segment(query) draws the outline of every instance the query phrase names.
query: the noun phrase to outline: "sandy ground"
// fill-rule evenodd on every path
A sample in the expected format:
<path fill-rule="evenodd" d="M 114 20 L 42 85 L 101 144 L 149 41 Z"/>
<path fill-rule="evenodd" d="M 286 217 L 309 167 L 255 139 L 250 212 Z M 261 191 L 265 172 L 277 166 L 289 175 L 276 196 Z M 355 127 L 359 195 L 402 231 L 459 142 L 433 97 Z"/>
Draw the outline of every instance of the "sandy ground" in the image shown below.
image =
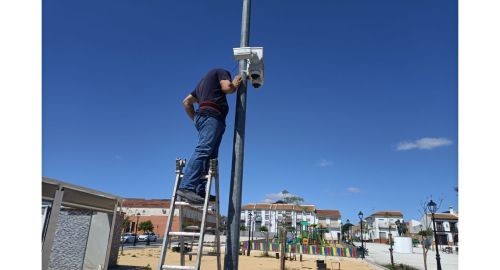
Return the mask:
<path fill-rule="evenodd" d="M 128 270 L 151 269 L 156 270 L 158 266 L 160 250 L 159 246 L 152 248 L 125 249 L 123 255 L 119 255 L 118 262 L 118 267 L 111 269 L 122 270 Z M 263 257 L 263 251 L 254 251 L 248 256 L 239 255 L 238 270 L 271 270 L 280 269 L 280 260 L 273 257 Z M 339 257 L 326 257 L 327 269 L 355 270 L 372 270 L 377 268 L 364 261 L 359 259 Z M 316 259 L 324 260 L 325 256 L 304 255 L 301 263 L 297 253 L 297 260 L 286 260 L 285 266 L 287 270 L 316 269 Z M 207 255 L 202 257 L 202 270 L 217 270 L 216 256 L 209 256 Z M 165 264 L 172 265 L 179 265 L 180 257 L 179 253 L 168 250 Z M 196 256 L 192 256 L 192 262 L 186 255 L 186 265 L 194 265 Z M 221 258 L 223 266 L 224 257 L 222 254 Z M 340 262 L 340 269 L 338 265 L 336 262 Z M 270 253 L 272 256 L 276 253 Z M 148 266 L 152 268 L 145 267 Z"/>

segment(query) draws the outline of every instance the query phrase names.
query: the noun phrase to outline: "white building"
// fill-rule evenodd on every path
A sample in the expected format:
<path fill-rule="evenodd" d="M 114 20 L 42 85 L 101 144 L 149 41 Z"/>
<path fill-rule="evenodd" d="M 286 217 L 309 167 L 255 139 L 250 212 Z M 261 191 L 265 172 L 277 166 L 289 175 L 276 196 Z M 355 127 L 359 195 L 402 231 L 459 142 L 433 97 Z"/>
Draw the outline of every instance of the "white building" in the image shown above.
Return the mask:
<path fill-rule="evenodd" d="M 325 233 L 324 239 L 330 241 L 339 241 L 341 236 L 340 237 L 341 231 L 341 218 L 339 210 L 321 210 L 317 209 L 316 212 L 318 223 L 319 224 L 328 229 L 329 233 Z"/>
<path fill-rule="evenodd" d="M 251 219 L 255 221 L 254 228 L 256 232 L 262 226 L 266 226 L 269 232 L 277 233 L 278 227 L 278 223 L 281 221 L 289 223 L 293 227 L 297 229 L 297 222 L 306 221 L 310 224 L 320 224 L 324 227 L 330 230 L 330 236 L 326 236 L 325 239 L 337 240 L 337 238 L 340 233 L 341 216 L 339 210 L 319 210 L 313 205 L 305 205 L 285 204 L 277 203 L 273 204 L 269 203 L 257 203 L 255 204 L 251 204 L 243 205 L 240 217 L 241 219 L 241 224 L 245 224 L 245 227 L 250 228 L 251 224 Z"/>
<path fill-rule="evenodd" d="M 441 213 L 436 213 L 434 214 L 436 226 L 436 230 L 438 245 L 452 245 L 457 246 L 459 241 L 458 238 L 458 214 L 450 206 L 449 211 Z M 424 229 L 427 228 L 434 229 L 432 222 L 431 214 L 429 213 L 426 215 L 422 216 L 421 222 Z"/>
<path fill-rule="evenodd" d="M 372 214 L 365 219 L 367 225 L 368 235 L 364 235 L 365 239 L 377 242 L 388 242 L 389 238 L 389 234 L 392 234 L 392 237 L 398 236 L 398 232 L 396 224 L 397 220 L 398 221 L 403 224 L 403 214 L 398 211 L 385 211 L 379 211 Z"/>
<path fill-rule="evenodd" d="M 418 234 L 422 229 L 421 225 L 423 224 L 421 222 L 417 220 L 412 219 L 406 222 L 407 231 L 408 229 L 407 233 L 411 235 Z"/>

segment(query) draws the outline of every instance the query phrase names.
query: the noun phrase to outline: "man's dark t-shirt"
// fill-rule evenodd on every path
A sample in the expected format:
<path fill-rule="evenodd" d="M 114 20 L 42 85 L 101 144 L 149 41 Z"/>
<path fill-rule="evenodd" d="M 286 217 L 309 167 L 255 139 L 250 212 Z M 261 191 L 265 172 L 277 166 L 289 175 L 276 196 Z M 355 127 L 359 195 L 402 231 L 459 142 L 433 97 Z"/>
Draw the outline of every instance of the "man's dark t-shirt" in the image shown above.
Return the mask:
<path fill-rule="evenodd" d="M 222 91 L 220 83 L 221 80 L 227 80 L 231 81 L 231 76 L 229 71 L 222 69 L 212 69 L 203 77 L 196 87 L 191 93 L 197 100 L 200 106 L 199 113 L 215 113 L 219 115 L 224 119 L 228 113 L 229 108 L 227 103 L 226 94 Z"/>

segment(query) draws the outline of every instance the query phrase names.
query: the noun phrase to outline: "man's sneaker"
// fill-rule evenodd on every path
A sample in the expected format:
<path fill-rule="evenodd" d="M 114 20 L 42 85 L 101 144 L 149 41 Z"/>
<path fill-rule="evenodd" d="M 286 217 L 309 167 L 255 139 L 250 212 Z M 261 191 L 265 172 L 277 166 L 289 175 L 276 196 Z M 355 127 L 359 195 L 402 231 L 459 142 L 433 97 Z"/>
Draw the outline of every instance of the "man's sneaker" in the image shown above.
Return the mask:
<path fill-rule="evenodd" d="M 209 202 L 215 202 L 216 200 L 216 196 L 214 195 L 209 195 Z M 204 199 L 203 200 L 205 199 L 205 194 L 201 193 L 203 194 L 197 194 Z"/>
<path fill-rule="evenodd" d="M 178 189 L 177 191 L 177 195 L 188 202 L 189 203 L 197 204 L 201 204 L 204 203 L 204 198 L 200 197 L 199 195 L 192 191 L 187 189 Z"/>

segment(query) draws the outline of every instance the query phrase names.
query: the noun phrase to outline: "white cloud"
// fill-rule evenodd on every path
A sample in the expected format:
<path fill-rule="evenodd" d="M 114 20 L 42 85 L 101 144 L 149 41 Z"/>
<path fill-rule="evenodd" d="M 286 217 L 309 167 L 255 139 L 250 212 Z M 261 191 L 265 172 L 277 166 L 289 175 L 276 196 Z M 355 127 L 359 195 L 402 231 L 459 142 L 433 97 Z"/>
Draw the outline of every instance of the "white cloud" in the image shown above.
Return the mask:
<path fill-rule="evenodd" d="M 407 141 L 401 142 L 396 146 L 396 150 L 399 151 L 403 151 L 415 149 L 419 149 L 428 150 L 439 147 L 450 145 L 452 144 L 452 141 L 448 139 L 444 138 L 426 138 L 428 137 L 420 139 L 413 141 Z"/>
<path fill-rule="evenodd" d="M 321 167 L 326 167 L 331 166 L 331 162 L 324 159 L 321 160 L 316 164 Z"/>
<path fill-rule="evenodd" d="M 359 193 L 361 190 L 358 188 L 354 187 L 351 187 L 347 188 L 347 191 L 351 193 Z"/>

